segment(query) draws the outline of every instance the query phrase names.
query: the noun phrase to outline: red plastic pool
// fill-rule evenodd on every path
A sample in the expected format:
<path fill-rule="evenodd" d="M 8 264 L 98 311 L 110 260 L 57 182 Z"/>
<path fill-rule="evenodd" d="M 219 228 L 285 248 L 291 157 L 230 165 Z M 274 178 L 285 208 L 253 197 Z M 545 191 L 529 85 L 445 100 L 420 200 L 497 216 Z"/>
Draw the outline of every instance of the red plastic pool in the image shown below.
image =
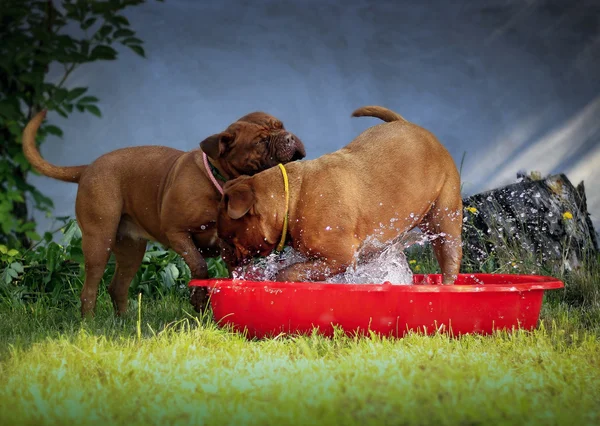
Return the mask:
<path fill-rule="evenodd" d="M 227 279 L 191 280 L 189 286 L 204 286 L 210 288 L 211 304 L 216 321 L 222 325 L 232 325 L 236 331 L 247 332 L 248 338 L 273 336 L 283 333 L 310 333 L 316 326 L 325 336 L 332 336 L 335 326 L 340 326 L 348 334 L 372 331 L 384 335 L 401 337 L 409 330 L 431 333 L 442 331 L 450 331 L 455 335 L 471 333 L 489 334 L 495 330 L 516 328 L 531 329 L 537 326 L 544 290 L 564 288 L 563 282 L 551 277 L 527 275 L 461 274 L 454 285 L 441 285 L 441 274 L 420 275 L 414 274 L 413 285 L 369 284 L 351 284 L 260 282 Z"/>

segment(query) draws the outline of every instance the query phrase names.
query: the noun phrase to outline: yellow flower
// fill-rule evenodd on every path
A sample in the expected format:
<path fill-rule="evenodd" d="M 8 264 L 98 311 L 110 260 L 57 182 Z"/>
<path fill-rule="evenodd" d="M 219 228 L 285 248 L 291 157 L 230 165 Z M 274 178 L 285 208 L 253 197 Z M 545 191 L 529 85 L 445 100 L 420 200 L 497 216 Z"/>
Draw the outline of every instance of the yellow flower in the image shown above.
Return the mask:
<path fill-rule="evenodd" d="M 416 260 L 411 260 L 410 259 L 409 264 L 416 264 Z"/>
<path fill-rule="evenodd" d="M 416 265 L 415 267 L 415 271 L 418 272 L 419 272 L 421 268 L 420 265 Z"/>
<path fill-rule="evenodd" d="M 564 212 L 562 216 L 563 216 L 563 219 L 568 220 L 573 219 L 573 216 L 571 212 L 567 211 L 565 212 Z"/>
<path fill-rule="evenodd" d="M 471 207 L 467 207 L 466 210 L 473 214 L 477 214 L 478 212 L 478 211 L 475 207 L 469 206 Z"/>

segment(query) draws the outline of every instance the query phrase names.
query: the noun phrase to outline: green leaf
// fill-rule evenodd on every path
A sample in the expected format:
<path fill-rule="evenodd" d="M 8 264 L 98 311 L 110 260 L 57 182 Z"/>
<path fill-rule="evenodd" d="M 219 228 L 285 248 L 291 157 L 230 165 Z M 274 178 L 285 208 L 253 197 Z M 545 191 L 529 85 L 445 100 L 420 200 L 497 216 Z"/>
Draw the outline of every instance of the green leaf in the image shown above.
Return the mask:
<path fill-rule="evenodd" d="M 12 264 L 11 262 L 10 268 L 20 274 L 24 272 L 24 269 L 22 263 L 18 262 L 13 262 Z"/>
<path fill-rule="evenodd" d="M 90 55 L 90 60 L 112 60 L 116 59 L 117 55 L 116 50 L 109 46 L 105 45 L 97 45 L 92 51 Z"/>
<path fill-rule="evenodd" d="M 63 242 L 67 245 L 71 245 L 73 241 L 81 238 L 82 236 L 81 231 L 76 221 L 73 220 L 72 222 L 68 224 L 64 232 Z"/>
<path fill-rule="evenodd" d="M 46 125 L 44 128 L 48 133 L 57 136 L 62 137 L 63 135 L 63 131 L 58 127 L 54 125 Z"/>
<path fill-rule="evenodd" d="M 125 45 L 138 44 L 142 44 L 143 42 L 141 39 L 133 37 L 129 37 L 122 41 L 123 44 Z"/>
<path fill-rule="evenodd" d="M 31 195 L 33 198 L 36 204 L 36 208 L 39 209 L 45 210 L 45 207 L 53 207 L 53 203 L 51 199 L 45 196 L 37 190 L 35 188 L 32 190 L 30 190 Z"/>
<path fill-rule="evenodd" d="M 35 223 L 32 221 L 28 221 L 23 223 L 22 223 L 19 228 L 19 231 L 32 230 L 36 229 L 35 228 Z"/>
<path fill-rule="evenodd" d="M 48 244 L 47 253 L 47 257 L 46 266 L 48 271 L 52 272 L 56 270 L 61 261 L 62 249 L 58 244 L 52 242 Z"/>
<path fill-rule="evenodd" d="M 76 262 L 83 265 L 85 264 L 85 258 L 83 254 L 83 252 L 80 246 L 76 246 L 74 245 L 70 247 L 69 254 L 69 258 L 74 262 Z"/>
<path fill-rule="evenodd" d="M 8 191 L 8 196 L 7 198 L 13 201 L 18 202 L 24 202 L 24 199 L 22 194 L 16 191 Z"/>
<path fill-rule="evenodd" d="M 17 154 L 13 156 L 13 160 L 23 171 L 27 171 L 31 170 L 31 166 L 27 159 L 25 157 L 23 152 L 18 152 Z"/>
<path fill-rule="evenodd" d="M 24 233 L 27 237 L 28 238 L 32 240 L 37 241 L 41 240 L 41 237 L 37 232 L 33 231 L 28 231 Z"/>
<path fill-rule="evenodd" d="M 174 280 L 177 280 L 179 278 L 180 274 L 179 270 L 177 268 L 174 264 L 169 264 L 168 267 L 170 269 L 170 273 L 172 276 Z"/>
<path fill-rule="evenodd" d="M 89 51 L 90 46 L 89 41 L 85 40 L 82 40 L 80 43 L 80 53 L 86 57 L 87 58 Z"/>
<path fill-rule="evenodd" d="M 54 93 L 52 99 L 58 104 L 59 104 L 64 101 L 69 93 L 67 89 L 61 88 L 57 88 Z"/>
<path fill-rule="evenodd" d="M 135 33 L 135 32 L 128 29 L 119 29 L 113 33 L 113 37 L 115 38 L 132 37 Z"/>
<path fill-rule="evenodd" d="M 166 250 L 151 250 L 153 251 L 148 251 L 146 252 L 146 256 L 149 258 L 158 257 L 166 255 L 169 252 Z"/>
<path fill-rule="evenodd" d="M 94 17 L 86 19 L 81 25 L 81 29 L 83 30 L 86 30 L 90 28 L 97 20 L 97 18 L 95 17 Z"/>
<path fill-rule="evenodd" d="M 86 108 L 84 109 L 86 109 L 91 113 L 97 116 L 97 117 L 101 117 L 101 112 L 99 108 L 95 105 L 87 104 L 83 106 Z"/>
<path fill-rule="evenodd" d="M 70 225 L 70 224 L 72 220 L 71 216 L 67 215 L 63 216 L 56 216 L 55 219 L 60 222 L 64 222 L 62 223 L 66 226 Z"/>
<path fill-rule="evenodd" d="M 130 25 L 128 19 L 123 16 L 118 15 L 113 17 L 112 17 L 111 21 L 121 25 L 128 26 Z"/>
<path fill-rule="evenodd" d="M 39 83 L 44 80 L 43 79 L 43 75 L 40 73 L 30 72 L 32 73 L 26 73 L 19 75 L 18 79 L 22 82 L 27 84 L 34 85 Z"/>
<path fill-rule="evenodd" d="M 23 130 L 20 124 L 16 121 L 11 121 L 7 123 L 6 122 L 6 126 L 12 135 L 20 139 Z"/>
<path fill-rule="evenodd" d="M 0 115 L 8 119 L 12 119 L 16 120 L 20 118 L 20 111 L 18 107 L 18 103 L 16 103 L 17 99 L 4 99 L 0 101 Z"/>
<path fill-rule="evenodd" d="M 106 38 L 113 30 L 113 27 L 109 25 L 105 24 L 100 28 L 100 29 L 98 32 L 99 37 L 102 39 Z"/>
<path fill-rule="evenodd" d="M 67 100 L 71 101 L 79 97 L 85 93 L 88 89 L 87 88 L 79 87 L 80 88 L 71 89 L 73 90 L 69 91 L 67 98 Z"/>
<path fill-rule="evenodd" d="M 145 59 L 145 52 L 143 48 L 139 45 L 138 45 L 130 44 L 132 45 L 128 45 L 128 47 L 140 56 L 144 57 Z"/>
<path fill-rule="evenodd" d="M 100 100 L 96 97 L 92 96 L 85 96 L 78 100 L 77 104 L 79 105 L 89 103 L 95 103 L 99 101 Z"/>
<path fill-rule="evenodd" d="M 54 110 L 61 116 L 64 118 L 68 118 L 68 116 L 66 112 L 60 108 L 58 107 L 57 106 Z"/>
<path fill-rule="evenodd" d="M 174 286 L 176 280 L 179 276 L 179 272 L 174 264 L 168 264 L 163 271 L 161 271 L 160 275 L 164 282 L 166 288 L 170 288 Z"/>

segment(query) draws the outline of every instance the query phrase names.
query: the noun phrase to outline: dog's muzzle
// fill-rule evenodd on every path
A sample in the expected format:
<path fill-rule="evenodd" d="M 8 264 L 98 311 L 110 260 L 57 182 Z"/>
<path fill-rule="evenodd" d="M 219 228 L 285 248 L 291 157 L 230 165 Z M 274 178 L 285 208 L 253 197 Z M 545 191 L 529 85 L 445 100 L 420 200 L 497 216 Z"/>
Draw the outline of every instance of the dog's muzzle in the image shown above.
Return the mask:
<path fill-rule="evenodd" d="M 279 162 L 285 163 L 302 159 L 306 156 L 305 148 L 301 140 L 293 134 L 288 132 L 285 132 L 279 136 L 275 142 L 276 157 Z"/>

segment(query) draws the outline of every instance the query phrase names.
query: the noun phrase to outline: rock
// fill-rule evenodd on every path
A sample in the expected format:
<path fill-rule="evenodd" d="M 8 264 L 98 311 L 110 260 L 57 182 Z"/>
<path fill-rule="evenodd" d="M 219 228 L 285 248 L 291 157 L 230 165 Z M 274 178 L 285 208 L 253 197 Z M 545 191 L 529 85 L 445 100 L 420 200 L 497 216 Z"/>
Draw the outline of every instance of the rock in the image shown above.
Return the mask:
<path fill-rule="evenodd" d="M 463 199 L 464 209 L 463 247 L 465 260 L 475 270 L 481 270 L 483 264 L 494 259 L 509 261 L 519 262 L 528 257 L 538 265 L 553 269 L 557 267 L 571 269 L 577 268 L 585 256 L 598 251 L 598 238 L 588 213 L 584 185 L 583 181 L 575 188 L 564 174 L 553 175 L 542 179 L 539 175 L 527 176 L 519 172 L 517 183 L 471 196 Z"/>

